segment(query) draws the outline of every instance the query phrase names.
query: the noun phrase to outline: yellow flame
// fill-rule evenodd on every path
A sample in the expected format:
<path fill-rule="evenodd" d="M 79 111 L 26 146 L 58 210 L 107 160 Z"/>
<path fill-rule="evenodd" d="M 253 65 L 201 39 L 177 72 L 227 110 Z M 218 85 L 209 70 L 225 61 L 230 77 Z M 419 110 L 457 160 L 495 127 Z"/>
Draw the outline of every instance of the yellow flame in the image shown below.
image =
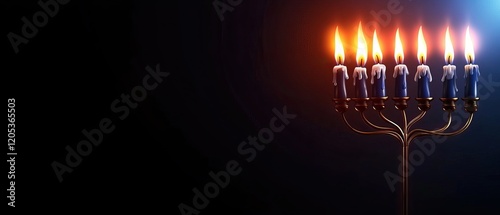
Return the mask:
<path fill-rule="evenodd" d="M 445 46 L 445 55 L 444 55 L 446 63 L 451 64 L 453 63 L 454 57 L 454 50 L 450 35 L 449 30 L 449 26 L 446 31 Z"/>
<path fill-rule="evenodd" d="M 467 27 L 466 36 L 465 52 L 465 56 L 468 63 L 470 64 L 474 63 L 475 57 L 474 50 L 471 37 L 470 36 L 469 27 Z"/>
<path fill-rule="evenodd" d="M 377 36 L 376 31 L 375 29 L 373 39 L 373 48 L 372 53 L 373 51 L 373 58 L 375 63 L 381 63 L 382 61 L 383 56 L 382 53 Z"/>
<path fill-rule="evenodd" d="M 424 38 L 422 30 L 422 26 L 420 26 L 418 34 L 418 53 L 417 51 L 418 60 L 419 64 L 425 64 L 426 61 L 427 49 L 426 43 Z"/>
<path fill-rule="evenodd" d="M 335 33 L 335 59 L 338 65 L 339 64 L 343 64 L 344 62 L 345 57 L 344 54 L 344 50 L 341 39 L 340 38 L 338 28 L 337 26 Z"/>
<path fill-rule="evenodd" d="M 396 33 L 395 46 L 395 55 L 394 53 L 395 59 L 397 64 L 402 64 L 404 61 L 404 54 L 402 45 L 401 40 L 399 34 L 399 28 L 398 28 Z"/>
<path fill-rule="evenodd" d="M 367 44 L 364 36 L 362 26 L 360 21 L 358 28 L 358 44 L 356 57 L 356 61 L 358 66 L 363 66 L 366 64 L 367 58 L 367 52 L 368 52 L 367 48 Z"/>

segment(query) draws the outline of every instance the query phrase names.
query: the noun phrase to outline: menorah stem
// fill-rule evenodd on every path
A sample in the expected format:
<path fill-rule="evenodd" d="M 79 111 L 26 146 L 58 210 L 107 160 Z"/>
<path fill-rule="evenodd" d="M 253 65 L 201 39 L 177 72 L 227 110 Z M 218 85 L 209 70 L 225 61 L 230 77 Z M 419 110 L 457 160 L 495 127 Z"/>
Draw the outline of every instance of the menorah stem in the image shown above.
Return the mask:
<path fill-rule="evenodd" d="M 408 186 L 408 181 L 409 177 L 408 176 L 408 169 L 409 163 L 408 159 L 409 153 L 409 147 L 407 143 L 405 143 L 402 148 L 402 198 L 402 214 L 404 215 L 408 215 L 409 208 L 408 191 L 409 191 Z"/>
<path fill-rule="evenodd" d="M 403 121 L 403 137 L 402 164 L 402 202 L 403 200 L 402 213 L 404 215 L 408 215 L 409 208 L 408 191 L 409 191 L 408 186 L 409 177 L 408 172 L 409 168 L 409 158 L 408 160 L 409 154 L 408 132 L 408 122 L 407 117 L 405 109 L 401 110 Z"/>

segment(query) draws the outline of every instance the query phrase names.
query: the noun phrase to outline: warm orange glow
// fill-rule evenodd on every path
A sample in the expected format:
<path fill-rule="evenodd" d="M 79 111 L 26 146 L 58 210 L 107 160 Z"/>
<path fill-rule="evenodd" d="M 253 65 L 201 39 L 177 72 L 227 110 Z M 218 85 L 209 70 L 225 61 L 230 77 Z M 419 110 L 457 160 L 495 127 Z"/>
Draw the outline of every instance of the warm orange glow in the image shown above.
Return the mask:
<path fill-rule="evenodd" d="M 474 50 L 471 37 L 470 38 L 469 27 L 467 27 L 466 36 L 465 52 L 465 56 L 468 63 L 470 64 L 474 63 L 475 57 Z"/>
<path fill-rule="evenodd" d="M 422 30 L 422 26 L 420 26 L 418 34 L 418 49 L 417 53 L 418 59 L 419 64 L 425 64 L 426 61 L 427 49 L 426 43 L 424 38 Z"/>
<path fill-rule="evenodd" d="M 381 63 L 383 58 L 382 53 L 377 36 L 376 31 L 375 29 L 373 39 L 373 51 L 372 49 L 373 54 L 373 58 L 375 63 Z"/>
<path fill-rule="evenodd" d="M 449 30 L 449 26 L 446 31 L 445 46 L 445 59 L 446 63 L 451 64 L 453 63 L 454 57 L 454 49 L 452 44 L 450 35 Z"/>
<path fill-rule="evenodd" d="M 344 49 L 342 43 L 342 42 L 339 35 L 338 27 L 337 26 L 335 33 L 335 59 L 338 65 L 339 64 L 343 64 L 344 62 L 345 57 L 344 53 Z"/>
<path fill-rule="evenodd" d="M 356 56 L 356 61 L 358 66 L 363 66 L 366 64 L 368 52 L 367 48 L 367 44 L 364 36 L 362 27 L 360 21 L 358 28 L 358 35 L 357 40 L 358 44 Z"/>
<path fill-rule="evenodd" d="M 395 55 L 394 53 L 395 59 L 397 64 L 402 64 L 404 61 L 404 54 L 401 40 L 399 34 L 399 27 L 396 32 L 395 47 Z"/>

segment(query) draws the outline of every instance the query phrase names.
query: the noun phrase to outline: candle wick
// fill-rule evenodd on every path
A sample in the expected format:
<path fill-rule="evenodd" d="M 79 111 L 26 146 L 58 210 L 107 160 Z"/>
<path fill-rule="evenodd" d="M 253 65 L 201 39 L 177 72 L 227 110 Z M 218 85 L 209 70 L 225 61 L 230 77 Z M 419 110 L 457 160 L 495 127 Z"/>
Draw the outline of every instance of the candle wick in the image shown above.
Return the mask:
<path fill-rule="evenodd" d="M 451 61 L 451 56 L 448 56 L 448 64 L 449 64 L 453 63 Z"/>
<path fill-rule="evenodd" d="M 421 55 L 421 64 L 424 65 L 425 64 L 424 59 L 423 55 L 422 57 Z"/>
<path fill-rule="evenodd" d="M 472 61 L 472 56 L 470 55 L 468 57 L 469 61 L 469 65 L 470 64 L 474 63 Z"/>
<path fill-rule="evenodd" d="M 376 63 L 378 64 L 380 60 L 379 61 L 379 57 L 380 56 L 376 55 L 376 60 L 377 62 Z"/>

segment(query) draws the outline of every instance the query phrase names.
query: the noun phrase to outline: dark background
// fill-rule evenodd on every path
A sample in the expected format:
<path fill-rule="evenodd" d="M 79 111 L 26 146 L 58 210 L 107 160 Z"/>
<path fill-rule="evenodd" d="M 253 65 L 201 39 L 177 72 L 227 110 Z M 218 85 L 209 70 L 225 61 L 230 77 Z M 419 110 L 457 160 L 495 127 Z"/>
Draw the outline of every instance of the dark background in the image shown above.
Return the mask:
<path fill-rule="evenodd" d="M 16 164 L 16 210 L 36 209 L 62 213 L 85 210 L 103 210 L 126 211 L 132 209 L 179 214 L 178 206 L 181 202 L 192 206 L 193 187 L 200 189 L 210 180 L 207 172 L 223 170 L 227 161 L 234 159 L 241 163 L 243 170 L 200 214 L 397 214 L 399 210 L 399 183 L 395 192 L 391 192 L 383 175 L 387 170 L 397 174 L 400 147 L 395 140 L 384 136 L 363 136 L 355 134 L 344 125 L 332 105 L 333 30 L 339 25 L 344 44 L 349 75 L 355 66 L 355 36 L 358 22 L 366 23 L 375 20 L 369 11 L 387 10 L 387 1 L 298 1 L 245 0 L 220 20 L 210 0 L 170 1 L 73 1 L 59 8 L 58 14 L 15 54 L 5 35 L 2 44 L 2 64 L 7 98 L 16 97 L 16 125 L 18 160 Z M 480 85 L 480 109 L 469 129 L 461 135 L 437 144 L 436 149 L 410 177 L 410 207 L 412 214 L 490 214 L 499 209 L 500 176 L 499 113 L 499 87 Z M 399 26 L 405 49 L 405 61 L 409 69 L 409 96 L 416 96 L 416 84 L 412 81 L 416 66 L 416 42 L 418 26 L 423 26 L 429 51 L 427 61 L 433 73 L 432 92 L 436 100 L 430 114 L 417 126 L 435 129 L 444 123 L 439 102 L 445 31 L 447 26 L 451 27 L 459 84 L 459 96 L 463 95 L 463 43 L 466 26 L 470 24 L 475 44 L 476 63 L 480 65 L 482 78 L 500 82 L 497 65 L 500 51 L 500 3 L 496 1 L 460 1 L 400 0 L 403 12 L 392 15 L 388 25 L 377 27 L 388 74 L 392 75 L 394 33 Z M 52 161 L 64 162 L 67 144 L 73 147 L 83 139 L 82 130 L 97 128 L 100 120 L 106 117 L 112 119 L 116 128 L 72 173 L 64 175 L 64 181 L 60 184 L 51 166 Z M 265 127 L 273 116 L 272 108 L 282 110 L 283 106 L 297 116 L 250 164 L 236 151 L 239 144 Z M 170 74 L 123 122 L 110 109 L 111 102 L 141 83 L 147 73 L 144 68 L 157 65 Z M 2 35 L 21 32 L 21 16 L 31 18 L 40 8 L 35 1 L 10 1 L 2 1 Z M 357 127 L 363 125 L 353 110 L 347 115 Z M 365 29 L 370 57 L 367 67 L 371 66 L 371 32 Z M 390 75 L 387 80 L 387 92 L 392 97 L 394 82 Z M 417 115 L 416 102 L 410 101 L 409 116 Z M 389 104 L 388 115 L 396 119 L 398 115 Z"/>

